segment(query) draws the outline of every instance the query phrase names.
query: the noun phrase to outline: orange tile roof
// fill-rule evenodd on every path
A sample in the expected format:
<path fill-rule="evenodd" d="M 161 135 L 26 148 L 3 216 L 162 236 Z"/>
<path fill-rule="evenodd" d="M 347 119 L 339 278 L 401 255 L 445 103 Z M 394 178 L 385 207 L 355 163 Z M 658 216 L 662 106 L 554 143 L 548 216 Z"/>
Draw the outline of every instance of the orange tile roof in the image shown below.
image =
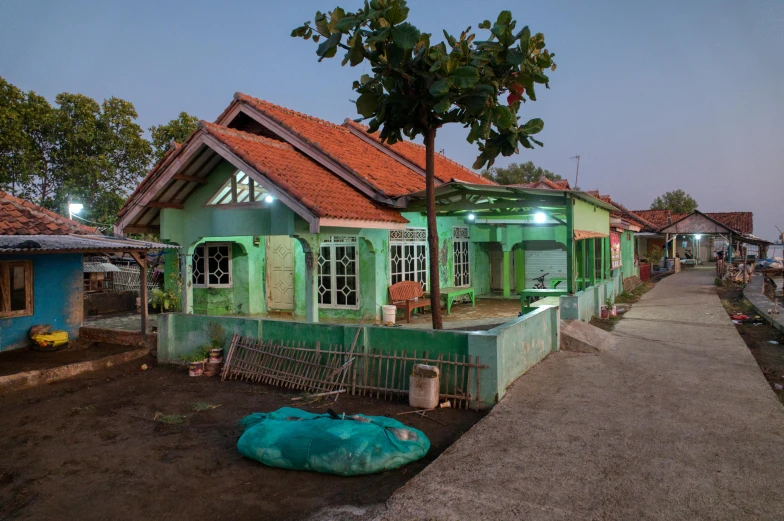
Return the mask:
<path fill-rule="evenodd" d="M 71 234 L 88 235 L 97 233 L 96 228 L 86 226 L 22 199 L 13 196 L 0 190 L 0 235 L 66 235 Z"/>
<path fill-rule="evenodd" d="M 661 228 L 676 220 L 669 209 L 663 210 L 634 210 L 633 213 L 655 225 L 657 228 Z"/>
<path fill-rule="evenodd" d="M 444 183 L 448 183 L 454 180 L 467 183 L 497 185 L 492 181 L 487 179 L 473 171 L 437 152 L 434 156 L 435 160 L 435 178 Z M 378 143 L 420 167 L 422 171 L 426 169 L 426 150 L 424 146 L 411 141 L 401 141 L 394 144 L 382 143 L 377 133 L 367 134 L 368 127 L 348 119 L 343 125 L 352 127 L 361 131 Z"/>
<path fill-rule="evenodd" d="M 552 180 L 542 176 L 538 181 L 530 183 L 514 184 L 512 186 L 523 188 L 536 188 L 558 190 L 571 190 L 568 180 Z M 596 191 L 597 195 L 598 191 Z"/>
<path fill-rule="evenodd" d="M 298 151 L 289 144 L 275 140 L 210 123 L 203 122 L 204 130 L 225 144 L 236 154 L 306 206 L 317 216 L 344 219 L 365 220 L 400 223 L 408 222 L 399 212 L 376 203 L 337 176 Z"/>
<path fill-rule="evenodd" d="M 391 197 L 396 197 L 425 189 L 425 179 L 423 175 L 409 168 L 392 157 L 378 150 L 375 146 L 360 139 L 353 135 L 348 128 L 341 126 L 276 105 L 244 94 L 238 94 L 237 99 L 249 104 L 302 138 L 312 146 L 327 154 L 374 187 L 378 192 Z M 399 154 L 403 155 L 401 146 Z M 407 147 L 405 153 L 410 153 Z"/>
<path fill-rule="evenodd" d="M 753 212 L 734 212 L 706 213 L 704 214 L 712 218 L 726 226 L 743 234 L 753 234 Z"/>

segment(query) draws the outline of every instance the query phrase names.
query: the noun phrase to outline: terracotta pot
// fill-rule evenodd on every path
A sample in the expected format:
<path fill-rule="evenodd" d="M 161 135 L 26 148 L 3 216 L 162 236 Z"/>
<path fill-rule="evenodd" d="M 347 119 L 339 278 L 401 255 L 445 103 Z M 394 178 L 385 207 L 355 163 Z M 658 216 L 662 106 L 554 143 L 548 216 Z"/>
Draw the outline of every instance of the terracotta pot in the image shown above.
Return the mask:
<path fill-rule="evenodd" d="M 210 361 L 206 363 L 204 370 L 204 376 L 209 377 L 215 376 L 220 373 L 221 366 L 221 362 L 214 362 Z"/>
<path fill-rule="evenodd" d="M 203 376 L 204 372 L 205 363 L 203 360 L 196 362 L 189 362 L 188 368 L 189 370 L 189 376 L 195 377 L 199 376 Z"/>
<path fill-rule="evenodd" d="M 209 349 L 209 362 L 214 363 L 223 363 L 223 348 L 218 348 L 216 349 Z"/>

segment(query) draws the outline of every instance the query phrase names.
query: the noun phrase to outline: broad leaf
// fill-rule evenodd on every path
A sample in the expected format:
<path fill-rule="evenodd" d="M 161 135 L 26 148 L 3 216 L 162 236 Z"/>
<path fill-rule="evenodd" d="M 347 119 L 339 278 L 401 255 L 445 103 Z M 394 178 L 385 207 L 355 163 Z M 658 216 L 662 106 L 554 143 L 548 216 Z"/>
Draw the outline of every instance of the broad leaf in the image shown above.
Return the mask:
<path fill-rule="evenodd" d="M 420 36 L 420 31 L 409 23 L 405 22 L 392 28 L 392 39 L 396 45 L 403 49 L 408 50 L 413 49 L 416 45 Z"/>
<path fill-rule="evenodd" d="M 477 84 L 479 77 L 478 68 L 471 66 L 463 66 L 455 69 L 451 76 L 450 76 L 454 85 L 458 88 L 472 88 Z"/>
<path fill-rule="evenodd" d="M 530 120 L 519 128 L 520 132 L 531 135 L 532 134 L 536 134 L 542 131 L 544 127 L 544 122 L 539 118 L 535 118 Z"/>
<path fill-rule="evenodd" d="M 451 86 L 452 86 L 452 81 L 448 78 L 443 78 L 433 83 L 429 90 L 429 93 L 436 98 L 440 98 L 447 95 Z"/>
<path fill-rule="evenodd" d="M 496 127 L 500 129 L 506 129 L 516 124 L 514 113 L 507 107 L 502 105 L 498 105 L 493 108 L 493 120 Z"/>
<path fill-rule="evenodd" d="M 443 97 L 432 109 L 437 113 L 442 114 L 448 111 L 452 104 L 451 100 L 447 97 Z"/>
<path fill-rule="evenodd" d="M 375 94 L 371 93 L 364 93 L 357 99 L 356 104 L 357 110 L 360 114 L 366 118 L 371 117 L 375 112 L 378 106 L 378 98 Z"/>
<path fill-rule="evenodd" d="M 326 40 L 320 44 L 317 50 L 317 55 L 321 58 L 327 58 L 331 57 L 335 55 L 337 50 L 337 46 L 341 39 L 341 32 L 333 34 Z"/>

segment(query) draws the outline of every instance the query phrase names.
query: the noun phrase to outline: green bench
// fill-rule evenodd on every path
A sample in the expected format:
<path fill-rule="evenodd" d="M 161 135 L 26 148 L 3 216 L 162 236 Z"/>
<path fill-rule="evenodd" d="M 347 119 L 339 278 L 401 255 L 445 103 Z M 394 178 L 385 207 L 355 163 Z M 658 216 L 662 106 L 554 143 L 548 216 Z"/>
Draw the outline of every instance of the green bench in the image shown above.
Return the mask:
<path fill-rule="evenodd" d="M 530 307 L 530 300 L 535 297 L 541 298 L 543 297 L 560 296 L 567 295 L 569 291 L 566 288 L 562 289 L 525 289 L 519 292 L 523 308 Z"/>
<path fill-rule="evenodd" d="M 472 302 L 472 306 L 475 306 L 475 297 L 474 288 L 470 287 L 447 287 L 440 289 L 440 295 L 442 300 L 445 300 L 447 310 L 447 314 L 451 314 L 451 307 L 455 297 L 462 295 L 469 295 Z"/>

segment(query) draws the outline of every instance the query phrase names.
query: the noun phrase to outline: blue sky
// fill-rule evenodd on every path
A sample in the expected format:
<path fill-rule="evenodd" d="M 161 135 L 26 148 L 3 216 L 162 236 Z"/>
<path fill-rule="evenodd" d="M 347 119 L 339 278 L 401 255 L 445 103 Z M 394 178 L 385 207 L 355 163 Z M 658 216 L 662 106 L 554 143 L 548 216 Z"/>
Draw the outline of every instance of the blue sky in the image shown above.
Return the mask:
<path fill-rule="evenodd" d="M 784 2 L 778 0 L 598 1 L 555 0 L 544 2 L 410 0 L 411 21 L 421 29 L 438 35 L 443 28 L 455 33 L 509 8 L 520 24 L 545 33 L 549 49 L 557 54 L 558 71 L 551 74 L 551 90 L 539 90 L 539 101 L 522 107 L 522 118 L 542 117 L 544 148 L 501 159 L 498 164 L 530 160 L 574 181 L 574 155 L 582 155 L 579 184 L 584 189 L 599 189 L 632 209 L 648 208 L 655 195 L 681 187 L 695 197 L 704 211 L 754 211 L 756 235 L 775 239 L 777 225 L 784 230 L 782 153 L 784 134 Z M 134 102 L 143 128 L 168 121 L 183 110 L 212 121 L 232 99 L 233 92 L 240 91 L 335 122 L 355 116 L 351 83 L 364 69 L 341 68 L 338 59 L 317 63 L 314 44 L 289 37 L 290 30 L 321 11 L 340 5 L 348 9 L 361 5 L 359 0 L 336 0 L 272 2 L 266 0 L 174 1 L 0 0 L 0 76 L 25 90 L 34 90 L 52 100 L 59 91 L 79 92 L 100 100 L 114 95 Z M 440 130 L 436 146 L 463 164 L 471 165 L 477 154 L 460 126 Z"/>

